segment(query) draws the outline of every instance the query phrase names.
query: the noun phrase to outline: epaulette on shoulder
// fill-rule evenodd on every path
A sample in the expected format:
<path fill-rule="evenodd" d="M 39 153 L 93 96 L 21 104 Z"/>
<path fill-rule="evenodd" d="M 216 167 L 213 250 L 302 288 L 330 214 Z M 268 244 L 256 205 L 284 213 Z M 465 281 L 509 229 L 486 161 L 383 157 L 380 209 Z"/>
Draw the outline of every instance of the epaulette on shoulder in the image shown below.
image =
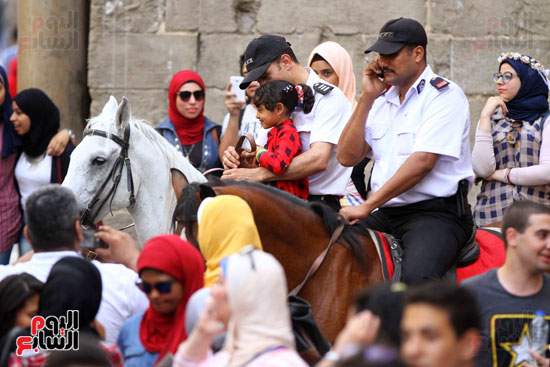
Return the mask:
<path fill-rule="evenodd" d="M 448 86 L 450 83 L 446 80 L 438 76 L 436 77 L 435 77 L 430 80 L 430 84 L 438 90 L 440 91 Z"/>
<path fill-rule="evenodd" d="M 331 92 L 334 88 L 334 86 L 320 82 L 318 82 L 313 85 L 313 89 L 323 95 L 325 95 Z"/>

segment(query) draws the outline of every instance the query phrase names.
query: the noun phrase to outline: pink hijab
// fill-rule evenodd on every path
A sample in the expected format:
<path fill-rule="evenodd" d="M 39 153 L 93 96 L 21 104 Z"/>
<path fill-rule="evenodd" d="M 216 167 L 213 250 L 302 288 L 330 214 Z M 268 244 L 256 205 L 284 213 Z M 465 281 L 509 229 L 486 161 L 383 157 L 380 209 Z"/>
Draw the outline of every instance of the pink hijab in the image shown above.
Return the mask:
<path fill-rule="evenodd" d="M 310 66 L 313 58 L 316 53 L 327 61 L 336 73 L 339 79 L 339 84 L 338 86 L 343 92 L 352 105 L 354 109 L 356 105 L 355 95 L 356 93 L 356 82 L 353 70 L 353 66 L 351 57 L 347 51 L 338 43 L 331 41 L 327 41 L 315 47 L 308 58 L 308 66 Z"/>

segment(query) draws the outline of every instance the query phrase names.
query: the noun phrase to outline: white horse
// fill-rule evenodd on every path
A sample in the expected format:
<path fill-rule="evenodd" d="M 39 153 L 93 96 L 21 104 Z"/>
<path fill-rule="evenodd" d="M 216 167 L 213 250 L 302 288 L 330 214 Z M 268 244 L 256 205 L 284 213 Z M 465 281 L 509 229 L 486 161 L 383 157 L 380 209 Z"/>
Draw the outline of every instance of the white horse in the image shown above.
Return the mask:
<path fill-rule="evenodd" d="M 80 209 L 84 211 L 88 207 L 94 215 L 90 219 L 95 222 L 105 217 L 110 211 L 127 208 L 135 223 L 138 237 L 142 244 L 155 235 L 169 232 L 172 224 L 171 219 L 176 203 L 175 190 L 179 190 L 188 182 L 206 182 L 205 178 L 198 170 L 158 133 L 144 121 L 132 118 L 130 104 L 124 96 L 119 106 L 115 98 L 111 96 L 100 115 L 90 119 L 86 127 L 84 138 L 72 153 L 69 167 L 63 186 L 69 188 L 75 193 Z M 129 133 L 128 144 L 124 144 L 125 133 Z M 106 197 L 111 189 L 115 189 L 112 197 Z M 97 202 L 90 207 L 90 203 L 95 197 Z M 128 147 L 124 157 L 124 145 Z M 106 181 L 104 190 L 99 190 Z M 113 183 L 119 179 L 118 187 Z M 135 203 L 131 197 L 135 192 Z"/>

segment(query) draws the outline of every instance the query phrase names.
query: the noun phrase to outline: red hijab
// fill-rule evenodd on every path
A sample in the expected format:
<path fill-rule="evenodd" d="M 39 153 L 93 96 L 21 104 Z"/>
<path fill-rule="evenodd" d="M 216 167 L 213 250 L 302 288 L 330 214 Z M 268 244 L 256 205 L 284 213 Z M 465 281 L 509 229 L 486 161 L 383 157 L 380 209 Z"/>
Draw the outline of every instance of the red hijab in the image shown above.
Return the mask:
<path fill-rule="evenodd" d="M 147 268 L 162 271 L 174 277 L 182 286 L 184 290 L 183 297 L 174 314 L 169 316 L 163 315 L 154 310 L 151 304 L 145 312 L 141 321 L 139 334 L 141 342 L 145 349 L 152 353 L 160 353 L 157 362 L 162 360 L 167 353 L 175 353 L 180 343 L 188 337 L 185 331 L 185 312 L 188 300 L 194 292 L 203 287 L 203 276 L 205 269 L 204 261 L 198 250 L 188 242 L 175 235 L 160 235 L 149 240 L 145 245 L 138 259 L 138 273 Z"/>
<path fill-rule="evenodd" d="M 182 85 L 188 82 L 194 82 L 199 85 L 204 92 L 206 90 L 205 85 L 201 77 L 195 72 L 191 70 L 182 70 L 175 74 L 172 79 L 168 90 L 169 104 L 169 117 L 174 126 L 180 140 L 183 145 L 188 145 L 196 143 L 202 140 L 203 136 L 204 122 L 204 103 L 199 115 L 194 119 L 188 119 L 182 116 L 177 109 L 176 102 L 177 94 Z"/>

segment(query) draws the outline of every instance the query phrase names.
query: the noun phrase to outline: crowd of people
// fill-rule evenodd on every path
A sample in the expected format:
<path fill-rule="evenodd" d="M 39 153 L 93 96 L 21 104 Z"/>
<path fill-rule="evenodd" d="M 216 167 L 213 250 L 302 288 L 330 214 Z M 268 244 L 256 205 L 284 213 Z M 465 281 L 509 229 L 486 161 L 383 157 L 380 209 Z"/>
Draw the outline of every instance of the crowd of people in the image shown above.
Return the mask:
<path fill-rule="evenodd" d="M 427 35 L 423 26 L 414 19 L 400 18 L 388 21 L 366 53 L 377 52 L 361 74 L 361 92 L 358 99 L 350 54 L 336 42 L 324 42 L 312 51 L 306 67 L 300 64 L 286 38 L 267 34 L 251 41 L 239 60 L 246 100 L 238 100 L 228 84 L 225 101 L 228 113 L 221 126 L 205 117 L 206 87 L 201 75 L 187 69 L 174 74 L 168 89 L 168 118 L 157 127 L 158 132 L 201 172 L 223 167 L 222 180 L 263 182 L 308 201 L 326 205 L 350 224 L 392 234 L 403 249 L 401 282 L 375 285 L 358 294 L 345 325 L 328 352 L 308 364 L 296 350 L 296 332 L 289 309 L 287 282 L 283 268 L 275 258 L 264 251 L 252 210 L 244 199 L 228 194 L 202 200 L 196 215 L 197 244 L 169 233 L 150 238 L 141 250 L 128 234 L 102 225 L 95 236 L 109 245 L 94 252 L 106 261 L 84 259 L 80 252 L 84 237 L 77 200 L 72 192 L 61 185 L 75 147 L 71 130 L 60 130 L 59 112 L 53 101 L 40 89 L 23 90 L 10 100 L 8 76 L 0 67 L 1 164 L 0 225 L 0 305 L 0 366 L 217 366 L 363 366 L 550 366 L 548 335 L 542 349 L 534 345 L 532 323 L 535 312 L 542 311 L 550 319 L 550 145 L 548 71 L 532 57 L 515 52 L 501 53 L 493 79 L 499 94 L 488 99 L 479 118 L 472 152 L 470 148 L 470 111 L 466 95 L 456 83 L 436 74 L 427 63 Z M 500 226 L 506 250 L 505 264 L 457 285 L 442 279 L 456 263 L 459 252 L 471 243 L 477 226 Z M 69 327 L 57 331 L 53 325 L 75 310 L 80 341 L 78 350 L 62 351 L 60 340 L 68 340 Z M 257 143 L 256 151 L 236 151 L 238 137 L 249 133 Z M 35 340 L 39 332 L 52 348 L 30 347 L 21 353 L 21 340 Z M 473 211 L 468 203 L 467 195 L 473 184 L 482 185 Z M 8 265 L 12 247 L 17 241 L 21 257 L 15 264 Z M 35 330 L 34 315 L 49 320 L 44 331 Z M 369 175 L 364 172 L 370 160 L 375 162 Z"/>

